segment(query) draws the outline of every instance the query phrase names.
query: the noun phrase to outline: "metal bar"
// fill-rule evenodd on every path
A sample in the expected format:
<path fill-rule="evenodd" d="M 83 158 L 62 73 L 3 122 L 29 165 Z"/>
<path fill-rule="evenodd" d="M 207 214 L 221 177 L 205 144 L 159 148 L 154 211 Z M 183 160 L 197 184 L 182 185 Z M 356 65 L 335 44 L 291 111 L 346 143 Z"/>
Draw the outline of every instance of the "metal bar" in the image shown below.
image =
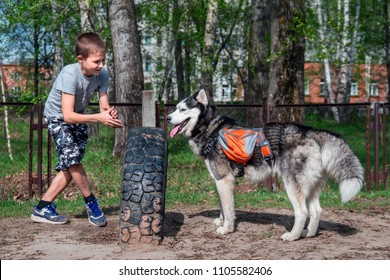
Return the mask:
<path fill-rule="evenodd" d="M 42 120 L 42 113 L 43 115 L 42 108 L 42 103 L 39 103 L 38 106 L 38 166 L 37 170 L 38 190 L 38 196 L 41 197 L 42 197 L 42 171 L 42 133 L 43 129 Z"/>
<path fill-rule="evenodd" d="M 379 103 L 376 102 L 374 105 L 374 175 L 375 189 L 378 190 L 379 188 L 379 133 Z"/>
<path fill-rule="evenodd" d="M 387 154 L 386 147 L 387 149 L 386 142 L 386 118 L 387 114 L 386 107 L 383 103 L 382 105 L 382 127 L 381 125 L 382 133 L 382 140 L 383 158 L 382 177 L 382 181 L 384 185 L 384 188 L 386 191 L 387 187 Z"/>
<path fill-rule="evenodd" d="M 32 172 L 33 166 L 33 133 L 34 119 L 34 115 L 35 107 L 33 104 L 30 109 L 30 120 L 29 139 L 29 176 L 28 174 L 29 187 L 28 192 L 29 190 L 29 197 L 32 198 L 33 194 L 32 190 L 33 180 Z"/>
<path fill-rule="evenodd" d="M 157 102 L 155 104 L 156 110 L 155 108 L 156 114 L 156 122 L 155 126 L 157 127 L 160 127 L 160 104 L 161 103 Z"/>
<path fill-rule="evenodd" d="M 369 191 L 371 190 L 371 109 L 370 105 L 366 105 L 366 190 Z"/>
<path fill-rule="evenodd" d="M 163 121 L 164 125 L 163 126 L 166 133 L 167 133 L 168 129 L 167 121 L 166 120 L 166 116 L 167 116 L 169 112 L 169 108 L 166 106 L 164 106 L 164 123 Z"/>
<path fill-rule="evenodd" d="M 51 136 L 49 132 L 49 130 L 47 130 L 47 156 L 48 154 L 47 163 L 47 187 L 49 187 L 51 183 Z"/>

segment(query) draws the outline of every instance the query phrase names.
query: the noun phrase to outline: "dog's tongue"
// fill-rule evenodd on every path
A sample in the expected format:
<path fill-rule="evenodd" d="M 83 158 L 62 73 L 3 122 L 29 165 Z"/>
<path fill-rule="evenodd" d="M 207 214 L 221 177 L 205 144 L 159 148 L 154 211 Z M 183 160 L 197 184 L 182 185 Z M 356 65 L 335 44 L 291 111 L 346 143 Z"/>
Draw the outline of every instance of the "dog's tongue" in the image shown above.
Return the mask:
<path fill-rule="evenodd" d="M 172 129 L 170 133 L 170 137 L 173 138 L 178 132 L 181 125 L 182 124 L 179 124 L 177 125 Z"/>

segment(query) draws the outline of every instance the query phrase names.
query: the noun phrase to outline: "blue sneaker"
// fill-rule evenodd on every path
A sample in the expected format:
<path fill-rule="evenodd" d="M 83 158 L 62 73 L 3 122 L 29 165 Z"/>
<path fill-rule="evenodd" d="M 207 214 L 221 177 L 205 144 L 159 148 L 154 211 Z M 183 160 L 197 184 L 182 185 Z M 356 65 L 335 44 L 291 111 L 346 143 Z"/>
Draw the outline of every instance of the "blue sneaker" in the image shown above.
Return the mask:
<path fill-rule="evenodd" d="M 100 227 L 103 227 L 107 225 L 107 221 L 105 216 L 99 206 L 98 200 L 96 198 L 91 201 L 85 204 L 88 216 L 89 221 L 92 225 Z"/>
<path fill-rule="evenodd" d="M 69 222 L 68 218 L 64 216 L 60 215 L 56 212 L 56 207 L 55 203 L 51 203 L 50 205 L 46 206 L 40 210 L 35 206 L 32 213 L 31 218 L 34 222 L 42 223 L 59 224 L 64 224 Z"/>

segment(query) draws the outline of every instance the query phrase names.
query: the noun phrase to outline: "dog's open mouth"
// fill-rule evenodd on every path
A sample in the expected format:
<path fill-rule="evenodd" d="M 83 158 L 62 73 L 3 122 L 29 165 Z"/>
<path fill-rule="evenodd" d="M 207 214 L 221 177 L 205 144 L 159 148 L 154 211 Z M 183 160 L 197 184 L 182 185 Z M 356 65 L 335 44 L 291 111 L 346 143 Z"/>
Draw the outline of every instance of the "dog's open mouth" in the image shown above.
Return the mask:
<path fill-rule="evenodd" d="M 188 122 L 190 120 L 188 119 L 184 121 L 179 124 L 175 125 L 175 127 L 171 130 L 170 135 L 171 139 L 172 138 L 182 130 Z"/>

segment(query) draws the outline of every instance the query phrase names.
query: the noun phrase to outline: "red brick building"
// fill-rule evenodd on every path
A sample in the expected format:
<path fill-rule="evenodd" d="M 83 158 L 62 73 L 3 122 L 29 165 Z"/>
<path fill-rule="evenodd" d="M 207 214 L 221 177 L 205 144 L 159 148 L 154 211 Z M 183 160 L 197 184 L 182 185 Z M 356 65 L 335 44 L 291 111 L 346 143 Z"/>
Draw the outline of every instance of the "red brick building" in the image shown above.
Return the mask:
<path fill-rule="evenodd" d="M 34 92 L 34 71 L 33 67 L 29 66 L 20 65 L 12 64 L 0 64 L 0 68 L 2 81 L 6 92 L 11 93 Z M 40 71 L 39 82 L 39 93 L 46 93 L 50 90 L 51 80 L 50 72 L 42 67 Z M 1 93 L 1 87 L 0 90 Z"/>
<path fill-rule="evenodd" d="M 387 85 L 387 70 L 385 65 L 372 65 L 368 66 L 364 64 L 360 64 L 354 66 L 353 73 L 353 78 L 351 86 L 351 96 L 350 103 L 369 102 L 386 102 L 388 86 Z M 325 98 L 323 92 L 323 80 L 324 82 L 323 73 L 323 64 L 315 62 L 307 62 L 305 65 L 305 103 L 325 103 Z M 334 80 L 332 86 L 333 91 L 337 97 L 338 88 Z M 332 74 L 337 73 L 337 69 L 333 67 Z M 337 101 L 339 103 L 339 97 Z"/>

